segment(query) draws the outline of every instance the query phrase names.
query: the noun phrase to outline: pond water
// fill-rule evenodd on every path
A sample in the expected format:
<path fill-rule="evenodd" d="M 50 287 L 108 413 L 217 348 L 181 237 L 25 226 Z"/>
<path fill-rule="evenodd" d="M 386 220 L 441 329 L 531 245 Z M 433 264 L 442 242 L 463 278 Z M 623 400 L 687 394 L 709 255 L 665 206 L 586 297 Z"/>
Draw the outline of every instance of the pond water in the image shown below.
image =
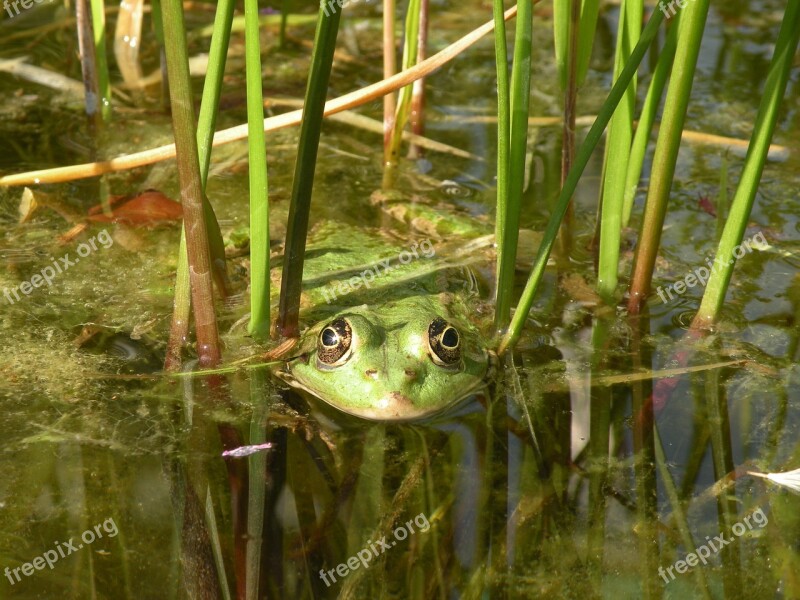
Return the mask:
<path fill-rule="evenodd" d="M 775 140 L 789 150 L 767 164 L 746 238 L 760 240 L 738 263 L 719 328 L 701 341 L 685 335 L 703 292 L 699 285 L 663 301 L 655 294 L 638 320 L 597 308 L 591 250 L 602 156 L 598 151 L 576 194 L 571 262 L 549 269 L 516 353 L 499 360 L 486 390 L 437 419 L 405 424 L 371 422 L 347 416 L 276 382 L 263 367 L 208 378 L 159 374 L 169 327 L 179 234 L 176 224 L 144 229 L 98 222 L 65 244 L 57 240 L 99 199 L 97 181 L 37 187 L 39 209 L 20 224 L 21 188 L 0 188 L 0 333 L 5 351 L 1 360 L 0 598 L 420 598 L 537 597 L 800 598 L 800 497 L 747 472 L 785 472 L 800 467 L 798 346 L 800 310 L 798 176 L 798 69 L 794 69 Z M 428 79 L 426 135 L 476 155 L 472 160 L 435 152 L 402 164 L 396 186 L 489 224 L 494 215 L 494 45 L 488 38 Z M 730 3 L 711 10 L 687 122 L 688 130 L 748 139 L 784 6 L 775 0 Z M 77 94 L 16 78 L 0 70 L 0 170 L 3 174 L 89 161 L 93 144 Z M 743 153 L 690 141 L 681 150 L 653 286 L 671 287 L 713 257 L 717 224 L 703 199 L 717 197 L 723 168 L 732 194 L 741 171 Z M 416 235 L 387 217 L 369 198 L 382 185 L 381 136 L 340 123 L 325 123 L 316 178 L 311 222 L 390 230 L 395 242 Z M 46 4 L 0 22 L 0 61 L 27 55 L 29 63 L 80 80 L 75 33 L 62 7 Z M 380 79 L 380 14 L 374 3 L 351 7 L 343 19 L 330 97 Z M 107 156 L 161 145 L 171 139 L 171 125 L 157 95 L 125 91 L 100 145 Z M 247 235 L 247 145 L 239 142 L 215 150 L 208 192 L 227 240 Z M 560 130 L 559 126 L 530 129 L 530 183 L 524 196 L 523 227 L 541 232 L 559 188 Z M 279 49 L 274 24 L 263 33 L 266 96 L 302 98 L 313 21 L 290 22 L 287 46 Z M 562 106 L 552 48 L 551 8 L 536 8 L 532 115 L 559 116 Z M 283 241 L 298 130 L 267 134 L 272 240 Z M 247 261 L 240 251 L 229 264 L 236 295 L 218 309 L 226 362 L 265 351 L 245 335 Z M 603 9 L 592 68 L 578 104 L 580 115 L 594 115 L 610 82 L 617 8 Z M 434 0 L 431 45 L 436 51 L 491 17 L 485 2 Z M 121 196 L 155 188 L 176 199 L 179 189 L 173 160 L 106 178 L 107 191 Z M 234 33 L 218 129 L 245 122 L 243 36 Z M 645 194 L 639 193 L 620 259 L 629 266 Z M 148 16 L 141 58 L 147 72 L 158 67 Z M 186 19 L 191 32 L 211 23 L 214 14 L 197 3 Z M 223 449 L 267 442 L 271 449 L 240 458 L 222 458 Z M 190 55 L 208 51 L 208 37 L 192 34 Z M 379 120 L 383 105 L 375 101 L 358 111 Z M 32 279 L 47 267 L 56 269 L 50 286 Z"/>

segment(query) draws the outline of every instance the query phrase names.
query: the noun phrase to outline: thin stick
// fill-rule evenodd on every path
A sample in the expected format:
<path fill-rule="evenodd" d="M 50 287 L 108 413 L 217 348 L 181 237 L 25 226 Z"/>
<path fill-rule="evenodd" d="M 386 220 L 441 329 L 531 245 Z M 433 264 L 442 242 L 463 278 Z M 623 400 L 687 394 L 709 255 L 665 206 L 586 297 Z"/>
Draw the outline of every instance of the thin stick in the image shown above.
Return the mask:
<path fill-rule="evenodd" d="M 479 27 L 435 55 L 416 66 L 386 79 L 327 102 L 325 106 L 324 116 L 329 116 L 371 102 L 420 78 L 428 76 L 463 52 L 494 30 L 494 22 L 490 21 Z M 0 186 L 15 186 L 65 182 L 145 166 L 175 157 L 175 144 L 170 144 L 104 161 L 35 171 L 1 177 Z M 269 132 L 299 124 L 302 117 L 302 109 L 264 119 L 264 131 Z M 218 146 L 248 137 L 247 125 L 243 124 L 215 133 L 213 146 Z M 513 18 L 516 14 L 516 5 L 504 13 L 505 21 Z"/>

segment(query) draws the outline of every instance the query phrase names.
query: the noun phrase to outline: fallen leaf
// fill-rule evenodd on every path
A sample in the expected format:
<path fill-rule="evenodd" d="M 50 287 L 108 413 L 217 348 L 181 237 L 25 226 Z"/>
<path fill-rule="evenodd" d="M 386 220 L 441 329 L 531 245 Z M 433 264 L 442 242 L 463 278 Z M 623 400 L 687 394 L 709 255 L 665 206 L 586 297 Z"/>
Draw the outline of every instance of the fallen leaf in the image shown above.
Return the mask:
<path fill-rule="evenodd" d="M 113 208 L 112 215 L 100 214 L 101 207 L 92 207 L 88 219 L 94 222 L 114 222 L 137 226 L 150 226 L 163 223 L 180 221 L 183 217 L 181 204 L 172 200 L 162 193 L 155 190 L 148 190 L 120 204 L 118 208 Z M 120 202 L 125 198 L 113 197 L 111 201 L 112 205 Z"/>

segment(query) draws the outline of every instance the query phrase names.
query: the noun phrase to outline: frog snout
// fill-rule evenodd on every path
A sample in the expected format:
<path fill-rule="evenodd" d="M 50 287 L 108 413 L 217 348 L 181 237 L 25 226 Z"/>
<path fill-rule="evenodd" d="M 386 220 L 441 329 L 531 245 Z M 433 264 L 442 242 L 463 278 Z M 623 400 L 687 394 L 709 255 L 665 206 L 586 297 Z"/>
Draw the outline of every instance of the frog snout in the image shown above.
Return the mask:
<path fill-rule="evenodd" d="M 398 416 L 403 414 L 414 407 L 414 403 L 411 399 L 399 392 L 390 392 L 380 399 L 377 404 L 378 408 L 387 413 L 387 415 L 394 415 Z"/>

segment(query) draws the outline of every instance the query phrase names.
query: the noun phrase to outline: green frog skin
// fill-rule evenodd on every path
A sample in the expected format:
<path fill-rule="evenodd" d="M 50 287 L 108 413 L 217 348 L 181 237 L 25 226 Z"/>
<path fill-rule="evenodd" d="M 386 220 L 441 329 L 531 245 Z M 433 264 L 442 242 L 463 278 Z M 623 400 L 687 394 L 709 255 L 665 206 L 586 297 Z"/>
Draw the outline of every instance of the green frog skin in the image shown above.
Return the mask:
<path fill-rule="evenodd" d="M 488 353 L 478 331 L 464 318 L 454 313 L 452 304 L 444 300 L 448 294 L 411 296 L 372 307 L 365 305 L 345 309 L 311 328 L 301 337 L 301 355 L 287 364 L 288 381 L 341 410 L 366 419 L 385 421 L 401 421 L 423 418 L 445 410 L 481 387 L 488 369 Z"/>

